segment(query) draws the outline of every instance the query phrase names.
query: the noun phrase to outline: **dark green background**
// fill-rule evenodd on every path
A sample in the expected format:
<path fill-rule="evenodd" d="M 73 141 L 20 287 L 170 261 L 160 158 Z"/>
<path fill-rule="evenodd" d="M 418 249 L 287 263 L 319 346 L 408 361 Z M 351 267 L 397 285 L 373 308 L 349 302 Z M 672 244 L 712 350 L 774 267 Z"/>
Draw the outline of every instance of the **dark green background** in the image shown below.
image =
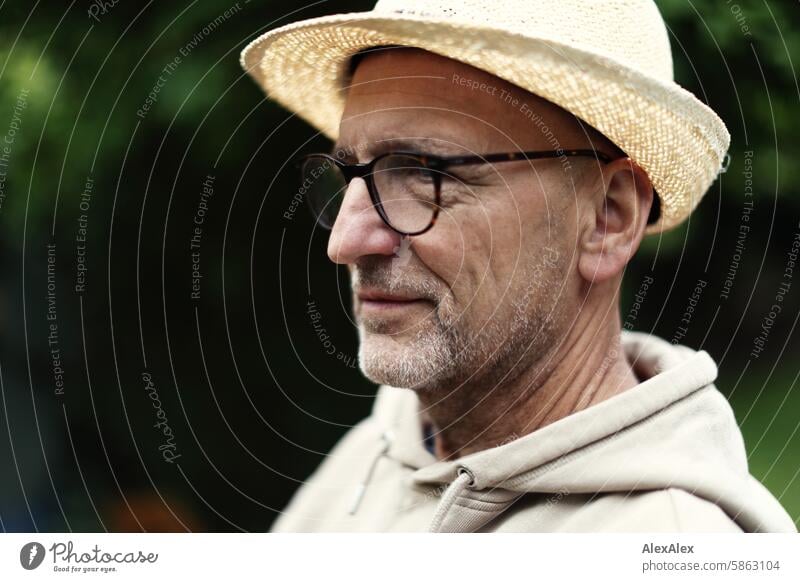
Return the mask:
<path fill-rule="evenodd" d="M 87 14 L 91 4 L 2 3 L 0 13 L 0 140 L 7 134 L 21 90 L 30 91 L 11 152 L 0 220 L 0 406 L 0 517 L 2 530 L 265 530 L 292 493 L 346 429 L 368 412 L 374 388 L 346 361 L 356 353 L 356 336 L 339 296 L 348 290 L 345 274 L 327 261 L 324 245 L 302 208 L 291 222 L 281 218 L 295 189 L 293 168 L 283 166 L 295 152 L 329 147 L 307 126 L 269 102 L 239 68 L 238 53 L 248 41 L 269 28 L 305 17 L 370 8 L 370 2 L 245 2 L 200 42 L 169 76 L 145 119 L 136 116 L 166 65 L 209 23 L 236 3 L 120 2 L 94 20 Z M 622 309 L 624 318 L 645 275 L 653 278 L 635 327 L 671 339 L 698 279 L 708 282 L 684 343 L 707 350 L 720 364 L 719 388 L 729 396 L 744 433 L 752 471 L 800 519 L 798 407 L 800 280 L 794 280 L 759 358 L 749 356 L 778 287 L 800 219 L 797 65 L 800 61 L 799 4 L 793 1 L 692 2 L 659 1 L 670 29 L 678 80 L 719 112 L 732 132 L 731 165 L 683 228 L 648 241 L 630 267 Z M 65 381 L 64 396 L 54 394 L 47 335 L 47 243 L 56 243 L 56 306 Z M 202 237 L 202 299 L 191 300 L 190 237 L 204 179 L 216 176 Z M 743 152 L 753 151 L 754 209 L 729 299 L 719 297 L 735 253 L 744 200 Z M 175 465 L 162 461 L 154 414 L 141 377 L 150 372 L 181 456 Z M 86 291 L 74 291 L 79 203 L 88 176 L 94 181 L 88 224 Z M 311 295 L 340 359 L 325 352 L 305 310 Z M 737 11 L 752 34 L 743 33 Z"/>

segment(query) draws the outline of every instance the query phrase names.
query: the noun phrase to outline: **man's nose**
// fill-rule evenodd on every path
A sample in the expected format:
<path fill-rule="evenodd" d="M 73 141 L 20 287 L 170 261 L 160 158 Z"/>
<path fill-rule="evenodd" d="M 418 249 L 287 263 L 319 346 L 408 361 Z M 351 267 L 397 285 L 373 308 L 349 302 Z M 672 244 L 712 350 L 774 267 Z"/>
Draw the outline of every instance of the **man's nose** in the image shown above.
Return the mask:
<path fill-rule="evenodd" d="M 332 229 L 328 245 L 328 256 L 334 262 L 340 264 L 354 264 L 361 256 L 372 255 L 393 256 L 401 241 L 401 236 L 386 225 L 382 220 L 372 202 L 365 181 L 360 178 L 355 178 L 350 183 L 346 192 L 338 215 Z"/>

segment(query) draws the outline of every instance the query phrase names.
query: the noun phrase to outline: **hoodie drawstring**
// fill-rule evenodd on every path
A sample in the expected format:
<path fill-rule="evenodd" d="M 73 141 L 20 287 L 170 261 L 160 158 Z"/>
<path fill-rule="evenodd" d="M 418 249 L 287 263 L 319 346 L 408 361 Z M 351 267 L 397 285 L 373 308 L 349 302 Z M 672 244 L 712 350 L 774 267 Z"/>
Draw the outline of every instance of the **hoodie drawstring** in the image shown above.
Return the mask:
<path fill-rule="evenodd" d="M 430 532 L 439 532 L 451 508 L 464 491 L 475 484 L 475 476 L 467 467 L 459 466 L 457 470 L 457 477 L 447 488 L 439 503 L 429 528 Z M 388 452 L 392 443 L 392 433 L 384 432 L 381 436 L 383 443 L 371 462 L 363 479 L 357 486 L 349 513 L 351 515 L 355 515 L 359 508 L 365 495 L 368 486 L 375 472 L 378 463 Z"/>
<path fill-rule="evenodd" d="M 368 485 L 373 475 L 378 462 L 389 450 L 392 442 L 392 434 L 385 431 L 382 435 L 383 445 L 371 463 L 365 476 L 357 486 L 351 507 L 349 511 L 349 515 L 354 515 L 360 506 Z"/>
<path fill-rule="evenodd" d="M 457 477 L 450 485 L 445 492 L 437 508 L 429 528 L 429 532 L 436 533 L 440 531 L 445 518 L 456 500 L 464 491 L 475 483 L 475 478 L 471 471 L 464 467 L 459 467 L 457 471 Z"/>

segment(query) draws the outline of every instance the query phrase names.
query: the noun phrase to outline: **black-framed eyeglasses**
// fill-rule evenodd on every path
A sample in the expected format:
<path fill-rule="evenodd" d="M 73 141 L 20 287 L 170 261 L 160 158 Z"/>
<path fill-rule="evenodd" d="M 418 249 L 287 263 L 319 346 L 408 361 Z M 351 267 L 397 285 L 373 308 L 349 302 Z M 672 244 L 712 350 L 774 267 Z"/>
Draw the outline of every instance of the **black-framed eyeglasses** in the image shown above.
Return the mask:
<path fill-rule="evenodd" d="M 442 181 L 447 169 L 456 166 L 566 157 L 592 157 L 605 164 L 613 159 L 603 152 L 587 149 L 573 150 L 555 150 L 489 154 L 484 156 L 463 156 L 443 157 L 407 152 L 392 152 L 380 155 L 368 163 L 348 164 L 328 154 L 311 154 L 298 159 L 302 175 L 301 189 L 316 220 L 324 228 L 331 230 L 339 213 L 344 196 L 350 182 L 355 178 L 364 178 L 373 205 L 381 218 L 388 227 L 402 235 L 411 236 L 420 235 L 431 229 L 436 222 L 441 208 Z"/>

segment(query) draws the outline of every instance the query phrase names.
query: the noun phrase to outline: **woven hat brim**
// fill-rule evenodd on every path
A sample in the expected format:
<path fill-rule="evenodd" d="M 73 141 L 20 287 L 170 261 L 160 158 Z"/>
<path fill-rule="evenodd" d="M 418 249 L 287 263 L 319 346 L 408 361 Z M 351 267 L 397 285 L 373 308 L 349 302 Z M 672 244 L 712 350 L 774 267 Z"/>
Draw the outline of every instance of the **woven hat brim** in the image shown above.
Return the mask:
<path fill-rule="evenodd" d="M 646 228 L 649 235 L 675 227 L 690 215 L 717 176 L 731 139 L 723 122 L 712 110 L 679 85 L 654 78 L 607 57 L 587 52 L 549 39 L 531 37 L 470 23 L 408 15 L 377 16 L 373 13 L 358 13 L 323 17 L 295 23 L 270 31 L 250 43 L 241 54 L 241 64 L 270 97 L 332 139 L 336 139 L 345 101 L 349 59 L 357 52 L 371 47 L 393 45 L 416 47 L 475 66 L 552 102 L 579 117 L 605 135 L 646 171 L 661 199 L 660 219 Z"/>

